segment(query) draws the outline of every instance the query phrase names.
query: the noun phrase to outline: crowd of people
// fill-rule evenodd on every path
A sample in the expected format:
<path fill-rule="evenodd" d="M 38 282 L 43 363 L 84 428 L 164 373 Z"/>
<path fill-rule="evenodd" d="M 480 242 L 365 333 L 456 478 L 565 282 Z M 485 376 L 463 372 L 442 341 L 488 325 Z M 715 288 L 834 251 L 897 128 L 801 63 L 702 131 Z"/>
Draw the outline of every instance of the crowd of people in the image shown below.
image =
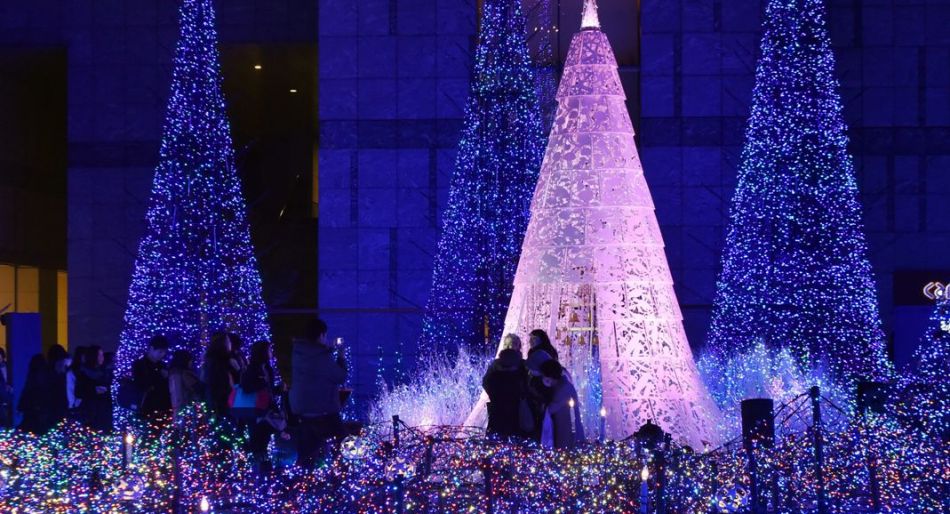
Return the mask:
<path fill-rule="evenodd" d="M 332 442 L 343 436 L 341 388 L 348 376 L 344 353 L 327 339 L 327 323 L 313 318 L 303 336 L 294 340 L 291 359 L 292 383 L 289 387 L 276 374 L 271 344 L 266 341 L 255 342 L 245 354 L 240 336 L 223 332 L 212 335 L 198 369 L 195 355 L 185 349 L 177 349 L 169 356 L 170 340 L 161 334 L 150 338 L 144 353 L 131 365 L 131 375 L 114 382 L 113 356 L 97 346 L 78 347 L 71 355 L 59 344 L 31 359 L 26 383 L 16 407 L 23 417 L 18 428 L 42 435 L 67 417 L 97 430 L 110 431 L 113 427 L 113 400 L 146 420 L 162 423 L 175 419 L 184 408 L 197 401 L 203 401 L 214 418 L 227 427 L 247 431 L 247 449 L 260 466 L 268 466 L 267 449 L 272 438 L 295 445 L 299 464 L 309 468 L 322 459 Z M 543 329 L 530 332 L 528 352 L 523 353 L 521 338 L 514 334 L 505 335 L 501 350 L 483 377 L 482 384 L 488 398 L 488 434 L 493 437 L 531 439 L 546 447 L 567 448 L 584 440 L 578 395 L 565 368 L 559 363 L 557 351 Z M 0 350 L 0 407 L 13 405 L 6 374 L 5 354 Z"/>
<path fill-rule="evenodd" d="M 580 414 L 580 404 L 577 393 L 565 368 L 559 363 L 558 354 L 545 331 L 537 329 L 530 333 L 526 359 L 523 352 L 521 339 L 516 334 L 506 334 L 502 341 L 501 349 L 483 377 L 482 384 L 488 398 L 488 434 L 495 437 L 531 439 L 546 447 L 563 448 L 573 447 L 585 439 Z"/>
<path fill-rule="evenodd" d="M 45 354 L 37 354 L 31 358 L 23 390 L 16 404 L 16 410 L 22 414 L 22 421 L 18 428 L 39 434 L 45 433 L 68 416 L 98 430 L 112 430 L 112 408 L 111 389 L 113 376 L 112 353 L 104 352 L 100 346 L 89 346 L 77 347 L 71 356 L 61 345 L 52 345 Z M 1 403 L 12 407 L 12 391 L 5 383 L 6 388 Z M 3 426 L 8 426 L 12 421 L 9 409 L 4 408 Z M 7 368 L 4 364 L 2 368 L 4 376 Z"/>
<path fill-rule="evenodd" d="M 23 415 L 18 428 L 38 434 L 46 433 L 63 419 L 70 418 L 96 430 L 111 431 L 113 427 L 113 398 L 125 409 L 144 419 L 160 424 L 174 420 L 184 408 L 197 401 L 203 401 L 217 422 L 230 429 L 247 431 L 247 449 L 263 470 L 268 466 L 267 449 L 272 437 L 296 446 L 298 464 L 309 467 L 320 461 L 331 443 L 343 436 L 341 389 L 348 373 L 343 350 L 328 341 L 326 323 L 318 318 L 309 322 L 305 335 L 294 340 L 291 364 L 293 382 L 289 387 L 279 379 L 273 367 L 272 345 L 266 341 L 255 342 L 245 354 L 241 338 L 235 334 L 222 332 L 212 335 L 198 369 L 195 355 L 184 349 L 177 349 L 169 356 L 170 340 L 161 334 L 149 340 L 143 355 L 132 364 L 130 376 L 114 381 L 112 355 L 95 346 L 77 348 L 71 356 L 61 345 L 53 345 L 45 355 L 39 354 L 31 359 L 25 386 L 15 408 Z M 10 404 L 12 391 L 7 384 L 5 354 L 0 352 L 0 407 Z M 0 419 L 8 427 L 10 419 Z"/>

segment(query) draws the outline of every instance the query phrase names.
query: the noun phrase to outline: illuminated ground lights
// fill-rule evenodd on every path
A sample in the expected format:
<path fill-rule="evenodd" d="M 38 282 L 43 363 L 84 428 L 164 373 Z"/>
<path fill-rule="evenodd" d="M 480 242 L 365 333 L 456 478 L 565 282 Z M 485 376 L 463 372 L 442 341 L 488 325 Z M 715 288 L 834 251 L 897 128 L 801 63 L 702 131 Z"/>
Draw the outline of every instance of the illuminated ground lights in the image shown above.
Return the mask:
<path fill-rule="evenodd" d="M 102 435 L 68 422 L 42 438 L 11 431 L 0 432 L 0 511 L 21 513 L 112 512 L 173 512 L 177 504 L 186 512 L 200 512 L 203 500 L 212 512 L 323 512 L 346 513 L 421 512 L 488 512 L 490 499 L 493 512 L 624 512 L 677 513 L 732 512 L 749 508 L 751 480 L 746 455 L 738 442 L 701 455 L 685 447 L 672 447 L 668 453 L 650 452 L 630 441 L 591 445 L 570 451 L 555 451 L 486 440 L 480 430 L 455 427 L 399 427 L 399 444 L 395 448 L 392 424 L 370 426 L 362 436 L 346 438 L 338 458 L 309 473 L 288 465 L 259 477 L 240 448 L 244 439 L 210 422 L 202 407 L 183 415 L 179 425 L 162 428 L 137 427 L 132 431 L 131 460 L 123 462 L 125 434 Z M 950 450 L 920 428 L 907 428 L 906 420 L 919 418 L 921 413 L 890 405 L 884 414 L 853 415 L 822 399 L 825 491 L 828 513 L 869 511 L 876 500 L 881 512 L 940 513 L 946 504 L 950 477 Z M 771 512 L 814 512 L 818 503 L 811 424 L 786 432 L 787 420 L 797 416 L 810 419 L 807 398 L 782 409 L 777 417 L 776 448 L 755 450 L 763 501 Z M 877 493 L 872 496 L 871 467 Z"/>

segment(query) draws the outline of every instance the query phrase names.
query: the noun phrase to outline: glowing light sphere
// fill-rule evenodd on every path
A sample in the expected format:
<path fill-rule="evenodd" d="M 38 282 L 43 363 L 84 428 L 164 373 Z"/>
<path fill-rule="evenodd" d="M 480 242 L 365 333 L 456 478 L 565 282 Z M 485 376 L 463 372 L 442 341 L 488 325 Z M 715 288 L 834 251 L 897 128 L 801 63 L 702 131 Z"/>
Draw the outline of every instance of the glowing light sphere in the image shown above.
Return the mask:
<path fill-rule="evenodd" d="M 402 455 L 398 455 L 394 457 L 386 464 L 385 475 L 386 480 L 392 482 L 399 476 L 401 476 L 405 479 L 411 478 L 415 475 L 416 467 L 415 463 L 407 457 Z"/>
<path fill-rule="evenodd" d="M 118 494 L 122 501 L 129 502 L 134 502 L 140 500 L 146 491 L 146 485 L 142 477 L 135 475 L 130 475 L 125 477 L 124 477 L 119 481 L 117 489 Z"/>
<path fill-rule="evenodd" d="M 342 456 L 348 460 L 359 460 L 364 458 L 372 451 L 372 444 L 365 438 L 354 435 L 348 436 L 342 441 L 340 451 Z"/>

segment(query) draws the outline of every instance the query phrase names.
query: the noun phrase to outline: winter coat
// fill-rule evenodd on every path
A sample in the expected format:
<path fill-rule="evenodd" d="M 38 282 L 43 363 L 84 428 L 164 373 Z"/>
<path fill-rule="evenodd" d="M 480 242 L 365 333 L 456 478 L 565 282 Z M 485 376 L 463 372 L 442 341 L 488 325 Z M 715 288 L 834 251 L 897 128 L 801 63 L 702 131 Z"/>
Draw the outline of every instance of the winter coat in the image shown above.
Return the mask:
<path fill-rule="evenodd" d="M 66 417 L 68 407 L 66 370 L 62 365 L 50 367 L 47 377 L 48 383 L 49 402 L 45 407 L 48 411 L 50 427 L 54 426 Z"/>
<path fill-rule="evenodd" d="M 111 430 L 112 420 L 111 414 L 112 410 L 110 389 L 111 381 L 111 374 L 105 368 L 91 368 L 83 366 L 76 373 L 75 396 L 81 400 L 79 408 L 86 426 L 105 431 Z M 104 388 L 104 392 L 100 393 L 96 388 Z"/>
<path fill-rule="evenodd" d="M 527 380 L 528 376 L 524 361 L 519 352 L 511 349 L 502 351 L 492 363 L 483 378 L 482 385 L 489 398 L 488 409 L 488 433 L 497 434 L 503 436 L 518 436 L 529 435 L 522 432 L 520 421 L 520 409 L 522 401 L 526 399 Z"/>
<path fill-rule="evenodd" d="M 580 414 L 580 405 L 575 388 L 566 377 L 562 377 L 552 390 L 551 399 L 547 406 L 544 423 L 546 427 L 542 429 L 542 444 L 556 448 L 570 448 L 584 441 L 585 437 Z M 572 398 L 574 402 L 574 409 L 570 407 L 569 403 Z M 572 430 L 572 417 L 575 422 Z"/>
<path fill-rule="evenodd" d="M 558 359 L 558 353 L 552 344 L 548 343 L 542 343 L 538 345 L 533 347 L 528 350 L 528 357 L 530 358 L 532 354 L 542 351 L 548 354 L 549 357 L 557 361 Z"/>
<path fill-rule="evenodd" d="M 166 369 L 164 362 L 154 362 L 146 357 L 142 357 L 133 364 L 132 373 L 133 382 L 136 388 L 142 395 L 139 411 L 144 415 L 162 414 L 170 411 L 171 405 L 167 376 L 163 373 Z"/>
<path fill-rule="evenodd" d="M 168 384 L 170 396 L 170 400 L 173 413 L 176 413 L 200 398 L 203 391 L 203 386 L 196 372 L 190 369 L 175 368 L 169 371 Z"/>
<path fill-rule="evenodd" d="M 346 379 L 346 364 L 341 353 L 335 360 L 332 349 L 319 343 L 305 340 L 294 340 L 292 356 L 292 383 L 290 391 L 290 405 L 294 414 L 309 417 L 339 413 L 341 409 L 339 389 Z"/>
<path fill-rule="evenodd" d="M 36 367 L 32 361 L 23 389 L 17 404 L 17 410 L 23 414 L 22 422 L 19 426 L 20 429 L 36 434 L 45 434 L 51 427 L 49 407 L 50 399 L 50 371 L 44 364 Z"/>
<path fill-rule="evenodd" d="M 208 358 L 205 363 L 203 373 L 206 386 L 206 397 L 210 410 L 218 416 L 228 416 L 230 412 L 230 398 L 237 380 L 236 370 L 230 359 L 216 359 Z"/>

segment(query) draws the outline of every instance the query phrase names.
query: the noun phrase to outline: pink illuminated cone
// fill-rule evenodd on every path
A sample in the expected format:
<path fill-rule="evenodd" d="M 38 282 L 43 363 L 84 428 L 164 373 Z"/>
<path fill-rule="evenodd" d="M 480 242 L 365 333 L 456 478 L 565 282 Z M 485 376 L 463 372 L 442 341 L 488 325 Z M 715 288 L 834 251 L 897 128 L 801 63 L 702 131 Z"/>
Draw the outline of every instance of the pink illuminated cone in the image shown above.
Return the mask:
<path fill-rule="evenodd" d="M 573 37 L 557 97 L 559 105 L 531 206 L 531 217 L 523 245 L 504 331 L 526 336 L 534 328 L 545 328 L 558 348 L 561 363 L 569 369 L 582 398 L 597 398 L 589 393 L 601 386 L 607 417 L 607 438 L 628 437 L 650 418 L 676 439 L 701 449 L 704 441 L 716 443 L 719 413 L 698 374 L 685 333 L 649 189 L 645 181 L 612 49 L 598 22 L 594 0 L 586 0 L 581 31 Z M 586 423 L 593 430 L 601 405 L 584 405 Z M 481 402 L 468 421 L 478 425 L 485 417 Z"/>

